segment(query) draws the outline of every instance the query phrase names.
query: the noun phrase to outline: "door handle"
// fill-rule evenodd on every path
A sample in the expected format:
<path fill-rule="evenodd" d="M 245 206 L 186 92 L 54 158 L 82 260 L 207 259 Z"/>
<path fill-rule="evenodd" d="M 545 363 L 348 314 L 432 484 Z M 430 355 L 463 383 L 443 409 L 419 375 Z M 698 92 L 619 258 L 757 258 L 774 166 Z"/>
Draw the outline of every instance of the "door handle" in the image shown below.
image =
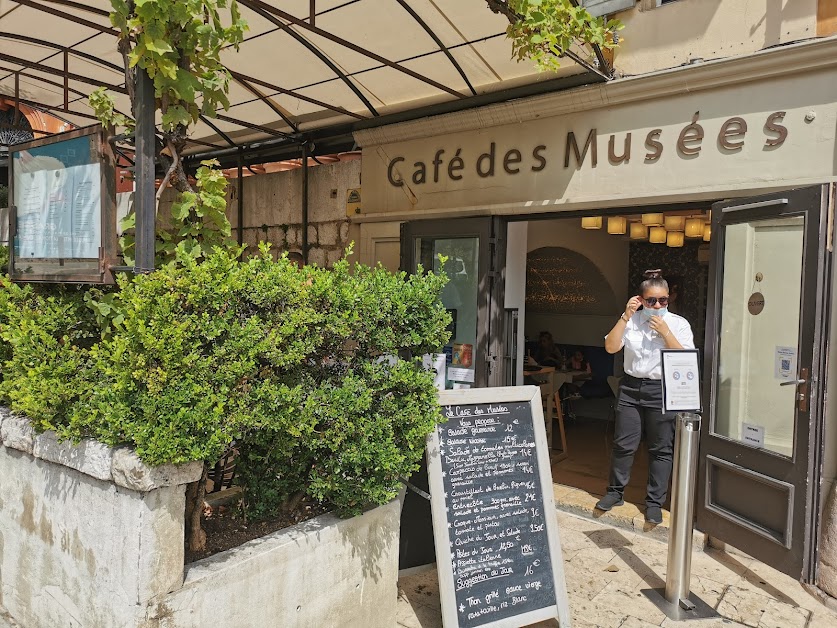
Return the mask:
<path fill-rule="evenodd" d="M 796 385 L 795 386 L 801 385 L 806 383 L 808 381 L 805 379 L 799 379 L 795 380 L 782 381 L 779 385 L 782 386 Z"/>

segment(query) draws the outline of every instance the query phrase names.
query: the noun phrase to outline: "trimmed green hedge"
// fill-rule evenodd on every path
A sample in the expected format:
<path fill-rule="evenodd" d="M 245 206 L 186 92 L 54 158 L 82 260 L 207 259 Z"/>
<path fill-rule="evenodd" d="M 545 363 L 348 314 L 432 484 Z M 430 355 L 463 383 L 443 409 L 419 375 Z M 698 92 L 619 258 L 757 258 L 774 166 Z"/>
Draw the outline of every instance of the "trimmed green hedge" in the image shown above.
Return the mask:
<path fill-rule="evenodd" d="M 238 468 L 248 514 L 262 517 L 299 494 L 309 495 L 347 514 L 392 499 L 399 489 L 399 479 L 417 468 L 428 434 L 441 419 L 432 374 L 422 369 L 420 355 L 435 352 L 446 343 L 449 317 L 438 298 L 446 278 L 432 274 L 393 274 L 382 268 L 351 267 L 344 259 L 331 270 L 312 267 L 298 268 L 284 258 L 274 259 L 265 248 L 259 256 L 241 262 L 236 253 L 217 249 L 201 261 L 181 252 L 176 261 L 148 275 L 120 279 L 120 292 L 14 285 L 5 280 L 0 296 L 0 356 L 4 361 L 0 397 L 13 408 L 30 416 L 38 430 L 55 429 L 62 438 L 92 437 L 111 445 L 131 444 L 148 464 L 218 459 L 234 441 L 240 456 Z"/>

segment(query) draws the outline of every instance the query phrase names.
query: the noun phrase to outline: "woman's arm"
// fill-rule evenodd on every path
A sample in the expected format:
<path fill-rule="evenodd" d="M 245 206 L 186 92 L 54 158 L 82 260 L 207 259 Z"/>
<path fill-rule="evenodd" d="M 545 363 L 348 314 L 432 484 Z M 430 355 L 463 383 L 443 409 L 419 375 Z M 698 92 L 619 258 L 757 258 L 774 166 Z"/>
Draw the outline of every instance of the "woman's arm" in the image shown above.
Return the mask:
<path fill-rule="evenodd" d="M 638 296 L 634 296 L 627 302 L 625 311 L 621 316 L 608 334 L 605 339 L 605 348 L 608 353 L 614 354 L 621 350 L 623 343 L 623 338 L 627 324 L 640 305 L 640 300 Z"/>

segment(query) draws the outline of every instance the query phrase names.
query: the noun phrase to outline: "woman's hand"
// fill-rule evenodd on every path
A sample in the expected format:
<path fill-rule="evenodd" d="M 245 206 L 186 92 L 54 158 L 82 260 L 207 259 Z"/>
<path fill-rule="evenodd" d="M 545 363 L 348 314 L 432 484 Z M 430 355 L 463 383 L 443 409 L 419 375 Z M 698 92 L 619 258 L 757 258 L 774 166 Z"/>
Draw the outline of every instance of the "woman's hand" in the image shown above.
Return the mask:
<path fill-rule="evenodd" d="M 671 330 L 665 321 L 662 316 L 658 316 L 652 315 L 649 321 L 649 326 L 663 338 L 667 338 L 671 334 Z"/>
<path fill-rule="evenodd" d="M 639 296 L 634 296 L 627 302 L 625 312 L 625 318 L 629 320 L 641 305 L 641 301 Z"/>

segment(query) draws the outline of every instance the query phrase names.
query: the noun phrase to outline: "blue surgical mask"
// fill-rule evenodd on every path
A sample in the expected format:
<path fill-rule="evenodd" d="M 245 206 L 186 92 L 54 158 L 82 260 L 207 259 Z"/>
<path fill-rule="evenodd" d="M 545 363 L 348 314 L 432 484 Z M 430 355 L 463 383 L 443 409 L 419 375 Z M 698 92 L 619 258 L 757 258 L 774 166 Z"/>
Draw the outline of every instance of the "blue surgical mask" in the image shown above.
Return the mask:
<path fill-rule="evenodd" d="M 668 311 L 668 307 L 663 307 L 658 309 L 647 308 L 643 308 L 642 311 L 646 320 L 650 319 L 653 316 L 663 316 L 667 315 Z"/>

